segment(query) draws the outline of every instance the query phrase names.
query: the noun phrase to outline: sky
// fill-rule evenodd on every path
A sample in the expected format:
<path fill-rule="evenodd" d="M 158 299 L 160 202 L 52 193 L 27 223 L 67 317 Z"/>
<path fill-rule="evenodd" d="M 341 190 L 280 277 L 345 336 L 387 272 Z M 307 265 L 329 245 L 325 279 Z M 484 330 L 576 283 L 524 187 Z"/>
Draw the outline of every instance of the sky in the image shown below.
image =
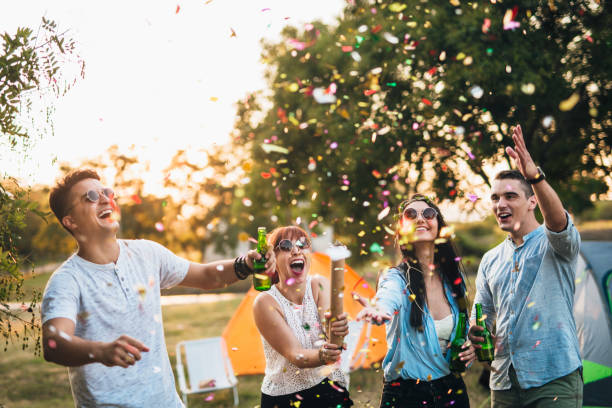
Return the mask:
<path fill-rule="evenodd" d="M 18 27 L 38 28 L 42 15 L 58 23 L 58 33 L 68 30 L 67 35 L 77 42 L 77 51 L 85 62 L 85 74 L 67 94 L 54 101 L 55 111 L 53 115 L 54 135 L 36 139 L 25 161 L 22 155 L 9 154 L 3 146 L 0 156 L 0 170 L 29 184 L 51 184 L 59 175 L 58 164 L 65 161 L 74 163 L 103 154 L 110 145 L 117 144 L 122 151 L 134 144 L 144 159 L 152 162 L 151 174 L 156 174 L 167 165 L 176 150 L 206 147 L 213 143 L 227 143 L 234 124 L 236 102 L 253 91 L 267 89 L 263 74 L 266 67 L 260 60 L 262 38 L 278 42 L 283 26 L 290 25 L 301 27 L 312 20 L 321 20 L 327 23 L 334 23 L 344 4 L 342 0 L 202 0 L 146 1 L 141 0 L 90 2 L 68 0 L 50 1 L 7 1 L 0 14 L 0 32 L 14 33 Z"/>

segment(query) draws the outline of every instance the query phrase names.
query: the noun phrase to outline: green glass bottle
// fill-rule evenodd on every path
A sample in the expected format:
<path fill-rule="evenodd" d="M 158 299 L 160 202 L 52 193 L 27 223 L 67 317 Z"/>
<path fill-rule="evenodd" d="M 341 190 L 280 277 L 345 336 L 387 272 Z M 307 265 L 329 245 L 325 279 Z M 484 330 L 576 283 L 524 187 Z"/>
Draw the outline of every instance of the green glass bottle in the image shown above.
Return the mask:
<path fill-rule="evenodd" d="M 466 341 L 466 315 L 462 311 L 459 315 L 459 319 L 458 323 L 456 327 L 455 334 L 454 338 L 451 344 L 451 353 L 450 370 L 457 373 L 464 372 L 466 369 L 464 361 L 460 360 L 459 353 L 466 351 L 462 347 Z"/>
<path fill-rule="evenodd" d="M 494 345 L 492 339 L 491 334 L 487 328 L 485 319 L 483 319 L 482 310 L 482 306 L 480 303 L 476 303 L 476 325 L 484 327 L 484 329 L 481 333 L 480 337 L 484 337 L 484 341 L 481 343 L 476 343 L 481 345 L 480 349 L 476 348 L 476 354 L 479 361 L 484 362 L 489 362 L 493 361 L 494 357 Z"/>
<path fill-rule="evenodd" d="M 258 227 L 258 235 L 257 252 L 262 255 L 261 260 L 254 260 L 254 266 L 253 285 L 256 290 L 261 291 L 268 291 L 271 287 L 271 279 L 265 272 L 265 265 L 266 261 L 265 256 L 268 250 L 267 238 L 266 237 L 267 232 L 265 227 Z"/>

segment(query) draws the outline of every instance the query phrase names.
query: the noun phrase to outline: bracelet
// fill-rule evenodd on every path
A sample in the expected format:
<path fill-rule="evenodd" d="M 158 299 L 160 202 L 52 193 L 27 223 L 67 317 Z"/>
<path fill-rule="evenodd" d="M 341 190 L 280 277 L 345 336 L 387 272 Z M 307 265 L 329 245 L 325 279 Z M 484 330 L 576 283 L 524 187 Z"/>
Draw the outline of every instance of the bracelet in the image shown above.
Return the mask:
<path fill-rule="evenodd" d="M 241 257 L 237 257 L 234 261 L 234 270 L 235 274 L 239 280 L 245 280 L 252 272 L 247 263 L 246 264 L 245 256 L 239 256 Z"/>

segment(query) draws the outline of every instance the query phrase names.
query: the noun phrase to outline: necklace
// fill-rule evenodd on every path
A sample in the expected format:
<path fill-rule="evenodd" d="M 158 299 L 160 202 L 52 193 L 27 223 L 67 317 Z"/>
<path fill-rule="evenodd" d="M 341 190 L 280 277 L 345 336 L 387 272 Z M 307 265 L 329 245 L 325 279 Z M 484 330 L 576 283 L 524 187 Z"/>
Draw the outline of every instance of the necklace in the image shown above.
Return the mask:
<path fill-rule="evenodd" d="M 409 298 L 412 299 L 412 304 L 413 302 L 424 315 L 426 313 L 425 312 L 421 306 L 419 304 L 416 299 L 416 294 L 413 293 L 410 288 L 410 275 L 409 273 L 411 268 L 416 270 L 423 274 L 421 270 L 417 268 L 412 266 L 406 262 L 403 262 L 406 266 L 405 275 L 407 282 L 405 289 L 409 294 Z"/>

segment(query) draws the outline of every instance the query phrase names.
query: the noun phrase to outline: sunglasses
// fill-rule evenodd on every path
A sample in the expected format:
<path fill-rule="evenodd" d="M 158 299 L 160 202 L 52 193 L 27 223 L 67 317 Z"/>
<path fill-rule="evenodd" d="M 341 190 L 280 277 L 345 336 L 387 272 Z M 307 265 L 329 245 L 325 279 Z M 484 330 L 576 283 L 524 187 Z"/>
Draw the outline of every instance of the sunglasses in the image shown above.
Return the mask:
<path fill-rule="evenodd" d="M 107 187 L 100 190 L 101 191 L 94 190 L 90 190 L 86 193 L 80 198 L 84 198 L 92 203 L 97 203 L 101 197 L 100 193 L 104 195 L 108 200 L 113 200 L 115 195 L 113 190 Z M 76 202 L 75 204 L 68 208 L 65 213 L 67 213 L 76 206 Z"/>
<path fill-rule="evenodd" d="M 294 245 L 298 249 L 303 251 L 304 250 L 310 249 L 310 245 L 306 238 L 301 237 L 294 242 L 288 239 L 281 240 L 277 246 L 277 248 L 283 251 L 288 252 L 292 251 Z"/>
<path fill-rule="evenodd" d="M 408 208 L 404 210 L 403 215 L 406 219 L 411 220 L 416 220 L 420 214 L 424 219 L 429 220 L 433 219 L 437 216 L 437 212 L 434 208 L 428 207 L 419 212 L 413 208 Z"/>

